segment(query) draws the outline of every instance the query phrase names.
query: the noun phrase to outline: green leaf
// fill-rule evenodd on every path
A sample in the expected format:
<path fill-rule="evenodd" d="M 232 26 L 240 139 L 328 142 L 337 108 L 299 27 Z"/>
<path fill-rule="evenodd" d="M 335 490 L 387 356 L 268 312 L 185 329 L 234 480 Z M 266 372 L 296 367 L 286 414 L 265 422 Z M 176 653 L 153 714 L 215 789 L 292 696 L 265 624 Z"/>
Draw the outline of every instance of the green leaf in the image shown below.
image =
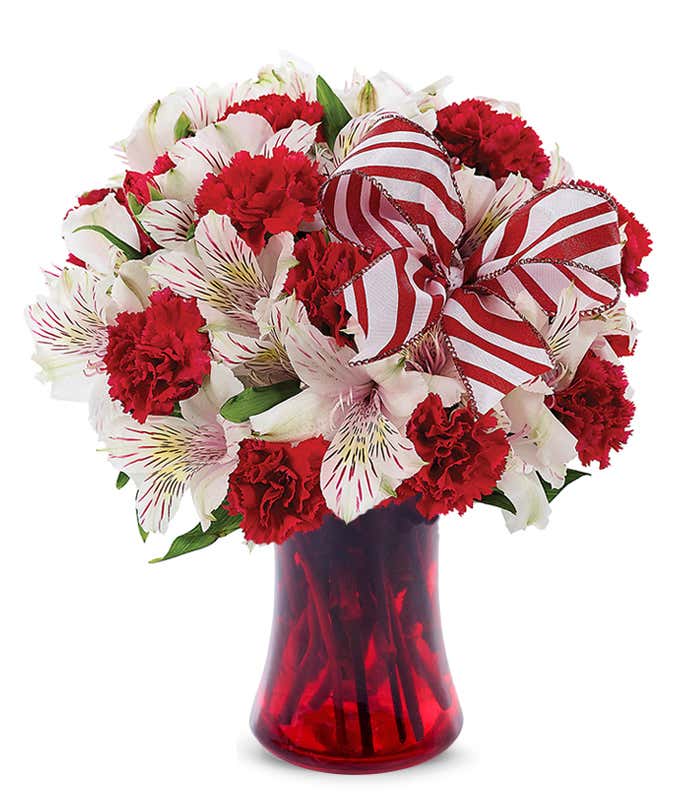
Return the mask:
<path fill-rule="evenodd" d="M 552 502 L 568 485 L 585 476 L 590 476 L 589 472 L 571 469 L 567 469 L 564 483 L 560 488 L 556 488 L 547 482 L 539 475 L 539 479 L 546 495 L 548 502 Z"/>
<path fill-rule="evenodd" d="M 317 99 L 324 109 L 323 128 L 324 135 L 329 146 L 332 150 L 336 138 L 340 130 L 351 120 L 351 116 L 342 102 L 323 78 L 319 75 L 316 82 Z"/>
<path fill-rule="evenodd" d="M 188 137 L 191 131 L 191 122 L 187 115 L 183 112 L 182 112 L 175 123 L 173 132 L 175 141 Z"/>
<path fill-rule="evenodd" d="M 124 241 L 119 238 L 107 229 L 98 225 L 85 225 L 75 229 L 74 231 L 89 230 L 94 231 L 102 235 L 111 243 L 117 247 L 131 260 L 142 259 L 142 254 L 141 253 Z"/>
<path fill-rule="evenodd" d="M 142 211 L 144 207 L 133 193 L 128 192 L 126 196 L 128 205 L 133 215 L 138 216 Z"/>
<path fill-rule="evenodd" d="M 137 524 L 138 528 L 138 531 L 143 542 L 145 543 L 148 537 L 149 533 L 143 529 L 141 525 L 138 520 Z"/>
<path fill-rule="evenodd" d="M 510 499 L 499 489 L 495 488 L 491 493 L 483 496 L 477 501 L 500 508 L 516 515 L 516 508 Z"/>
<path fill-rule="evenodd" d="M 241 515 L 232 516 L 225 510 L 219 509 L 220 515 L 204 532 L 200 523 L 186 533 L 176 538 L 172 543 L 167 553 L 162 557 L 151 559 L 149 563 L 156 563 L 177 557 L 210 546 L 220 538 L 227 536 L 240 528 L 242 518 Z"/>
<path fill-rule="evenodd" d="M 247 421 L 251 416 L 259 414 L 287 399 L 297 394 L 301 391 L 299 382 L 295 380 L 289 380 L 267 386 L 248 388 L 228 400 L 222 407 L 220 413 L 227 420 L 236 423 Z"/>
<path fill-rule="evenodd" d="M 127 484 L 130 478 L 126 473 L 121 471 L 118 475 L 116 482 L 116 489 L 122 489 Z"/>

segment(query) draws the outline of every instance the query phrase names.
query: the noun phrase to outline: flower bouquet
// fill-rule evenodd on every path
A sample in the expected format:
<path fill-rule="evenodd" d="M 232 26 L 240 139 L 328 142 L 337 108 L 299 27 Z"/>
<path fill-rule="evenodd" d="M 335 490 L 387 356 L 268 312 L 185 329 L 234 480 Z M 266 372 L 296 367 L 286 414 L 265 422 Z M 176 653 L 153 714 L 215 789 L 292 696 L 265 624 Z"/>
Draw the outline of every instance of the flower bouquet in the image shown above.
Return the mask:
<path fill-rule="evenodd" d="M 88 400 L 90 420 L 118 474 L 118 488 L 133 480 L 140 537 L 166 532 L 187 490 L 197 513 L 197 526 L 177 530 L 162 561 L 203 548 L 240 529 L 248 543 L 277 543 L 276 605 L 269 657 L 252 713 L 252 728 L 265 747 L 298 764 L 331 771 L 368 772 L 409 766 L 440 752 L 456 738 L 462 720 L 442 641 L 437 598 L 437 517 L 482 503 L 499 508 L 510 530 L 546 524 L 552 499 L 586 471 L 568 467 L 573 460 L 605 467 L 629 437 L 634 410 L 620 358 L 634 353 L 636 330 L 620 298 L 647 288 L 641 261 L 651 250 L 649 235 L 633 214 L 602 188 L 575 177 L 557 150 L 549 156 L 514 104 L 479 97 L 450 103 L 441 96 L 445 80 L 415 93 L 383 73 L 369 80 L 357 75 L 337 93 L 320 77 L 289 63 L 240 84 L 178 91 L 151 104 L 119 147 L 126 169 L 120 178 L 82 194 L 63 220 L 67 262 L 47 272 L 47 294 L 27 309 L 38 363 L 55 397 Z"/>

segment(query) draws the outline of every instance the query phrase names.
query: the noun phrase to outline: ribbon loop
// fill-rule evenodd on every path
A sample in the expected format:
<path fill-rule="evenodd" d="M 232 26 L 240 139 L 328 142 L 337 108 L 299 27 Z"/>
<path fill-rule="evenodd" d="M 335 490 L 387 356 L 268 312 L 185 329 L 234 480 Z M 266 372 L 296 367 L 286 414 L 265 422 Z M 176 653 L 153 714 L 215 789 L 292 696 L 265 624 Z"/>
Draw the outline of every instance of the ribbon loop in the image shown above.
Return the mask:
<path fill-rule="evenodd" d="M 327 225 L 338 236 L 366 249 L 375 257 L 397 247 L 410 247 L 428 255 L 444 272 L 448 269 L 457 242 L 464 228 L 464 209 L 452 174 L 450 160 L 438 142 L 417 124 L 404 118 L 386 114 L 353 149 L 322 189 L 321 206 Z"/>

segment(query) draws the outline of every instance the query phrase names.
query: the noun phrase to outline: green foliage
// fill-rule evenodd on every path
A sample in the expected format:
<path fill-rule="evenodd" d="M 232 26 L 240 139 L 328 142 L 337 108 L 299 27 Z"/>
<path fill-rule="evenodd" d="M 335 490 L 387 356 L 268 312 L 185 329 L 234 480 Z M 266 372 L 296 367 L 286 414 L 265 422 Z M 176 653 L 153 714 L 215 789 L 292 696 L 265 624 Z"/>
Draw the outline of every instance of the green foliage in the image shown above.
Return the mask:
<path fill-rule="evenodd" d="M 149 563 L 156 563 L 177 557 L 210 546 L 219 539 L 232 533 L 240 528 L 242 518 L 241 515 L 232 516 L 220 507 L 216 512 L 218 516 L 210 525 L 207 530 L 203 530 L 200 523 L 186 533 L 174 539 L 167 553 L 162 557 L 151 559 Z"/>
<path fill-rule="evenodd" d="M 300 383 L 295 380 L 289 380 L 267 386 L 248 388 L 228 400 L 222 407 L 220 412 L 223 417 L 231 422 L 238 423 L 246 421 L 252 416 L 262 413 L 270 408 L 300 392 Z"/>
<path fill-rule="evenodd" d="M 500 489 L 494 488 L 492 493 L 482 496 L 478 501 L 482 503 L 497 507 L 505 510 L 513 514 L 516 514 L 516 508 L 512 502 Z"/>
<path fill-rule="evenodd" d="M 175 141 L 188 137 L 191 132 L 191 122 L 187 115 L 183 112 L 182 112 L 175 123 L 173 131 Z"/>
<path fill-rule="evenodd" d="M 547 482 L 539 475 L 540 482 L 545 492 L 548 502 L 552 502 L 568 485 L 585 476 L 591 476 L 588 472 L 571 469 L 567 469 L 564 484 L 559 488 L 555 488 Z"/>
<path fill-rule="evenodd" d="M 329 146 L 332 150 L 336 138 L 341 129 L 351 120 L 351 116 L 342 102 L 323 78 L 318 75 L 316 83 L 317 100 L 324 107 L 323 129 L 324 135 Z"/>
<path fill-rule="evenodd" d="M 130 477 L 126 473 L 121 471 L 117 477 L 116 484 L 116 488 L 120 490 L 129 482 Z"/>
<path fill-rule="evenodd" d="M 98 225 L 85 225 L 75 229 L 75 231 L 89 230 L 94 231 L 102 235 L 112 244 L 124 253 L 129 260 L 136 260 L 142 258 L 142 254 L 129 244 L 119 238 L 107 229 Z"/>

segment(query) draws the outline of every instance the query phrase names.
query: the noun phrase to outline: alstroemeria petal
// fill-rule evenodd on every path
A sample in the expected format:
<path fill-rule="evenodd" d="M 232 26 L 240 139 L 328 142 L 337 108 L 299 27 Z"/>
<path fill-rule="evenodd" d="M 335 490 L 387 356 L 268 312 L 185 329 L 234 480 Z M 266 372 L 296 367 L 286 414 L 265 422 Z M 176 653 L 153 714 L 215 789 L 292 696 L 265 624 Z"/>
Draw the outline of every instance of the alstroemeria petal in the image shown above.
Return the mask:
<path fill-rule="evenodd" d="M 370 398 L 352 405 L 330 444 L 323 461 L 321 471 L 321 488 L 330 509 L 339 517 L 348 523 L 394 494 L 395 490 L 402 482 L 415 474 L 425 464 L 416 452 L 412 442 L 398 431 L 396 427 L 381 413 L 377 399 Z"/>
<path fill-rule="evenodd" d="M 121 417 L 107 431 L 105 441 L 108 453 L 113 463 L 130 475 L 137 485 L 137 511 L 140 524 L 145 531 L 164 532 L 178 507 L 180 499 L 192 479 L 207 467 L 220 464 L 226 466 L 236 459 L 243 430 L 237 426 L 223 426 L 216 420 L 214 424 L 197 425 L 178 417 L 150 417 L 143 425 L 128 417 Z M 225 476 L 224 490 L 226 494 L 228 484 Z"/>
<path fill-rule="evenodd" d="M 335 402 L 330 398 L 322 396 L 307 388 L 300 393 L 282 402 L 266 411 L 251 418 L 251 425 L 255 433 L 269 441 L 294 442 L 322 435 L 328 436 Z"/>
<path fill-rule="evenodd" d="M 259 337 L 249 336 L 221 329 L 210 329 L 212 351 L 222 362 L 233 369 L 245 385 L 252 386 L 266 385 L 295 377 L 295 373 L 288 360 L 285 349 L 274 334 Z"/>
<path fill-rule="evenodd" d="M 264 143 L 261 153 L 268 157 L 272 156 L 274 148 L 282 145 L 291 151 L 307 152 L 314 144 L 316 140 L 319 123 L 311 125 L 297 118 L 290 126 L 275 133 Z"/>
<path fill-rule="evenodd" d="M 64 269 L 58 277 L 50 280 L 50 297 L 41 299 L 27 308 L 27 321 L 36 345 L 35 360 L 40 364 L 45 379 L 54 382 L 72 378 L 77 375 L 84 377 L 99 372 L 108 342 L 107 324 L 116 313 L 104 291 L 104 285 L 86 270 L 77 267 Z"/>
<path fill-rule="evenodd" d="M 502 476 L 498 483 L 498 488 L 509 498 L 516 510 L 515 515 L 504 510 L 503 514 L 507 528 L 512 532 L 527 528 L 528 526 L 533 525 L 541 529 L 546 528 L 551 510 L 543 488 L 535 472 L 524 472 L 519 468 L 511 465 Z"/>
<path fill-rule="evenodd" d="M 68 251 L 83 261 L 92 269 L 102 274 L 111 275 L 115 265 L 124 255 L 99 232 L 87 229 L 75 231 L 81 227 L 90 225 L 101 226 L 129 245 L 138 250 L 140 246 L 139 234 L 136 226 L 125 207 L 118 203 L 114 194 L 109 194 L 101 201 L 92 205 L 85 205 L 72 209 L 66 216 L 62 225 L 62 233 Z"/>
<path fill-rule="evenodd" d="M 139 118 L 132 133 L 120 146 L 126 157 L 129 169 L 137 171 L 147 171 L 151 169 L 157 157 L 170 149 L 176 143 L 175 126 L 182 113 L 187 117 L 193 130 L 199 130 L 219 118 L 223 113 L 235 94 L 236 86 L 212 86 L 206 90 L 196 87 L 178 90 L 151 105 Z"/>
<path fill-rule="evenodd" d="M 576 457 L 576 439 L 546 406 L 544 401 L 545 395 L 541 392 L 534 392 L 521 388 L 517 388 L 505 397 L 501 403 L 503 410 L 510 420 L 511 446 L 517 457 L 540 473 L 543 478 L 555 487 L 559 487 L 563 485 L 568 463 Z"/>
<path fill-rule="evenodd" d="M 190 206 L 183 202 L 173 199 L 165 199 L 149 202 L 142 210 L 138 219 L 151 238 L 159 245 L 164 248 L 175 249 L 186 243 L 191 226 L 194 220 L 194 213 Z"/>
<path fill-rule="evenodd" d="M 169 287 L 178 294 L 184 297 L 195 297 L 199 302 L 199 307 L 209 323 L 226 326 L 232 329 L 254 334 L 258 332 L 257 324 L 247 308 L 239 305 L 228 282 L 212 275 L 197 250 L 196 243 L 192 240 L 182 248 L 171 251 L 161 251 L 153 259 L 149 267 L 149 272 L 153 279 L 163 286 Z M 205 311 L 206 306 L 213 312 Z"/>
<path fill-rule="evenodd" d="M 362 367 L 350 367 L 349 362 L 355 354 L 351 348 L 340 347 L 333 339 L 325 336 L 309 322 L 306 313 L 303 309 L 297 319 L 283 318 L 283 338 L 290 362 L 301 381 L 311 387 L 320 394 L 335 396 L 369 387 L 371 379 Z"/>
<path fill-rule="evenodd" d="M 269 295 L 269 288 L 254 252 L 238 234 L 227 216 L 210 211 L 196 226 L 195 240 L 198 252 L 212 278 L 223 283 L 231 296 L 233 307 L 246 312 L 252 312 L 258 300 Z"/>
<path fill-rule="evenodd" d="M 210 375 L 205 379 L 198 392 L 186 400 L 180 402 L 180 409 L 183 417 L 194 424 L 210 423 L 218 420 L 220 409 L 228 399 L 243 391 L 243 386 L 228 366 L 214 361 L 211 365 Z"/>

